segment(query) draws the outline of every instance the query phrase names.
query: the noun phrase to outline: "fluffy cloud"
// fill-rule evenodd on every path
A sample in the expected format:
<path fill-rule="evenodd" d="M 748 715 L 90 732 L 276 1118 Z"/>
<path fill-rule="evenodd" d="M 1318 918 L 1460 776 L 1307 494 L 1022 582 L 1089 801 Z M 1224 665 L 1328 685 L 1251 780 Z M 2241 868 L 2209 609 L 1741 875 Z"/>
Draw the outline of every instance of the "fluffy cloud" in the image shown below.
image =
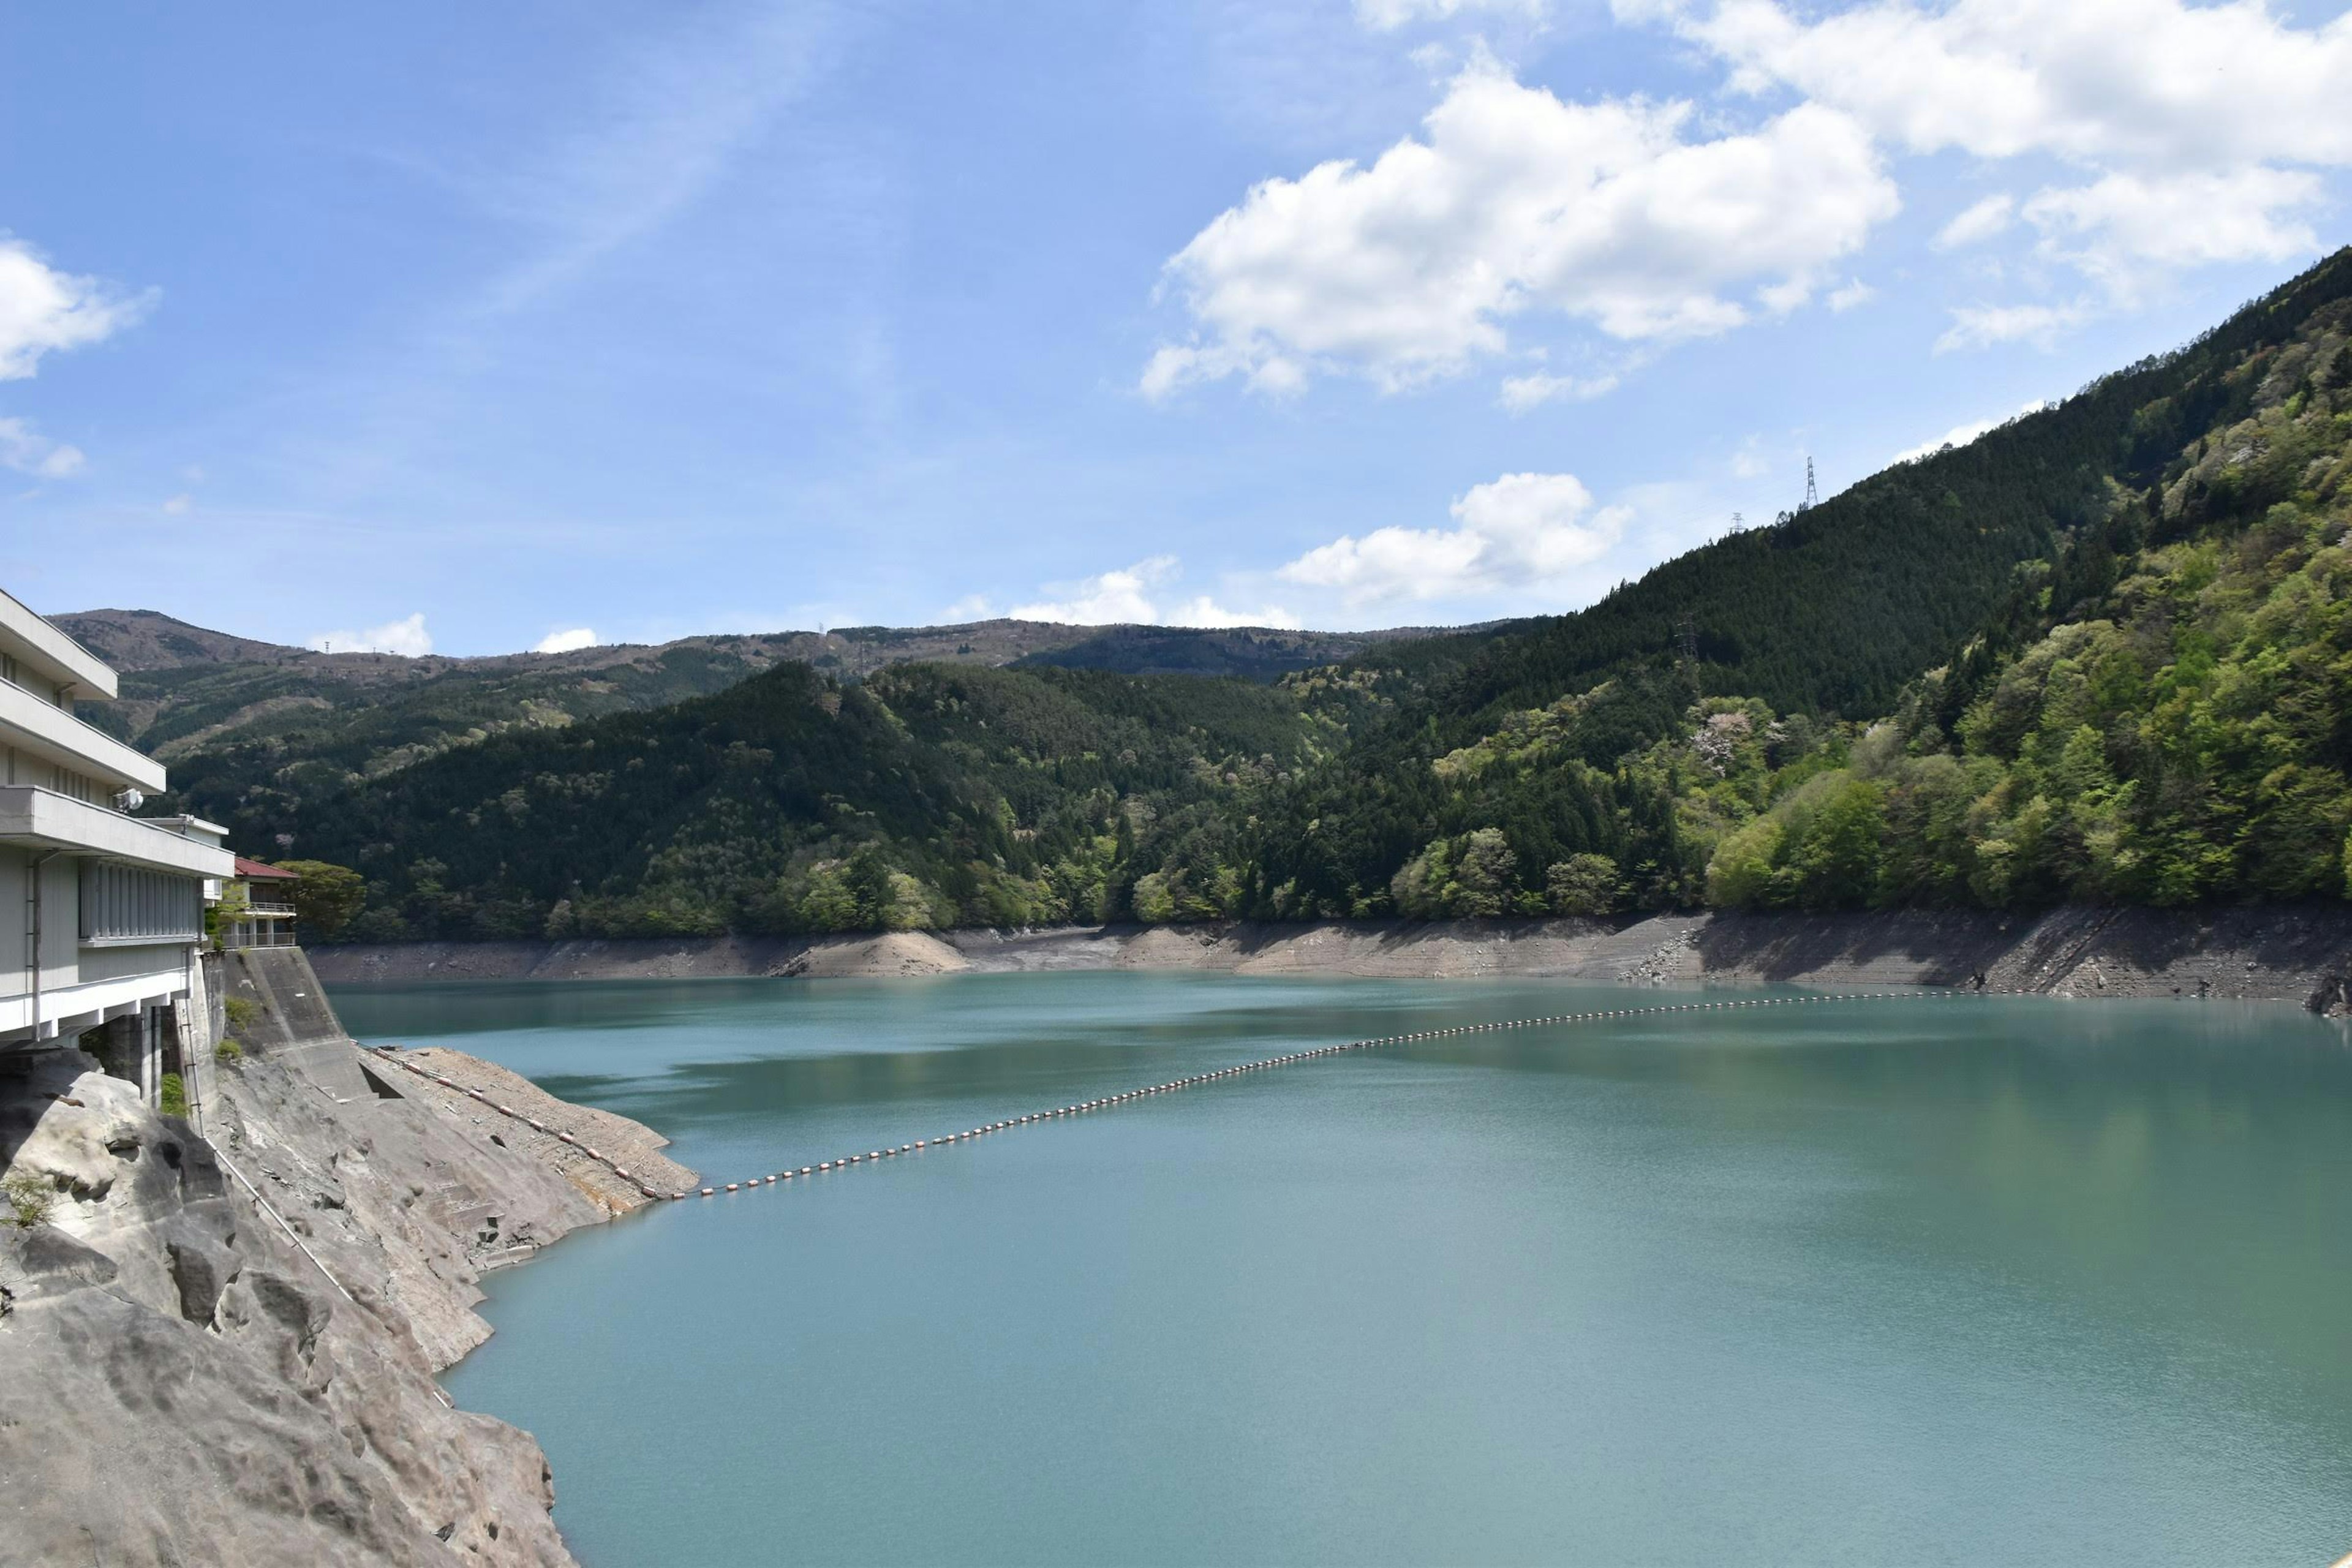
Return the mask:
<path fill-rule="evenodd" d="M 1988 161 L 2049 154 L 2088 172 L 2089 184 L 2053 186 L 2018 205 L 2008 195 L 1989 196 L 1958 216 L 1937 238 L 1945 247 L 1981 242 L 2021 216 L 2039 230 L 2041 255 L 2076 266 L 2117 299 L 2128 298 L 2141 274 L 2216 261 L 2281 260 L 2315 250 L 2317 238 L 2299 216 L 2321 194 L 2310 169 L 2352 166 L 2352 14 L 2312 28 L 2285 24 L 2259 0 L 2196 7 L 2178 0 L 1959 0 L 1937 9 L 1890 0 L 1810 18 L 1773 0 L 1726 0 L 1711 6 L 1686 6 L 1671 0 L 1618 0 L 1621 16 L 1669 18 L 1677 32 L 1723 58 L 1737 89 L 1789 89 L 1851 117 L 1879 140 L 1921 154 L 1954 150 Z"/>
<path fill-rule="evenodd" d="M 1895 0 L 1803 19 L 1774 0 L 1729 0 L 1709 11 L 1620 3 L 1620 15 L 1673 15 L 1677 31 L 1714 51 L 1734 68 L 1734 85 L 1752 91 L 1780 84 L 1855 116 L 1877 135 L 1924 153 L 1956 148 L 1983 159 L 2042 151 L 2088 163 L 2120 160 L 2206 168 L 2266 161 L 2352 163 L 2352 112 L 2347 112 L 2343 83 L 2352 79 L 2352 16 L 2313 29 L 2284 26 L 2259 2 L 2193 7 L 2178 0 L 1963 0 L 1934 11 Z"/>
<path fill-rule="evenodd" d="M 433 645 L 421 611 L 366 630 L 336 630 L 311 637 L 305 646 L 321 651 L 376 651 L 414 658 L 431 654 Z"/>
<path fill-rule="evenodd" d="M 33 376 L 44 354 L 97 342 L 136 320 L 152 302 L 152 295 L 122 296 L 93 279 L 56 271 L 19 240 L 0 237 L 0 381 Z"/>
<path fill-rule="evenodd" d="M 1618 384 L 1618 376 L 1612 374 L 1580 378 L 1537 373 L 1524 376 L 1506 378 L 1501 384 L 1498 401 L 1509 413 L 1521 414 L 1555 399 L 1590 400 L 1605 395 Z"/>
<path fill-rule="evenodd" d="M 2118 295 L 2129 294 L 2136 278 L 2144 267 L 2179 268 L 2222 261 L 2282 261 L 2316 249 L 2318 238 L 2308 225 L 2288 215 L 2316 205 L 2323 195 L 2319 179 L 2309 172 L 2257 167 L 2223 173 L 2193 172 L 2168 175 L 2111 174 L 2085 187 L 2042 191 L 2023 204 L 2022 216 L 2042 234 L 2042 250 L 2072 263 Z"/>
<path fill-rule="evenodd" d="M 2016 204 L 2013 197 L 2005 192 L 1984 197 L 1962 211 L 1944 226 L 1934 241 L 1937 248 L 1949 249 L 1970 246 L 1997 236 L 2011 226 Z"/>
<path fill-rule="evenodd" d="M 1156 398 L 1188 382 L 1238 374 L 1262 392 L 1296 392 L 1316 373 L 1355 372 L 1391 390 L 1454 373 L 1507 346 L 1504 321 L 1521 311 L 1546 310 L 1589 321 L 1618 340 L 1668 340 L 1716 333 L 1804 302 L 1827 264 L 1856 249 L 1899 203 L 1864 131 L 1844 113 L 1804 104 L 1749 132 L 1692 141 L 1692 106 L 1627 100 L 1569 104 L 1485 61 L 1457 75 L 1417 136 L 1397 142 L 1368 168 L 1344 160 L 1258 184 L 1169 261 L 1165 277 L 1195 321 L 1190 341 L 1161 346 L 1142 375 L 1142 391 Z"/>
<path fill-rule="evenodd" d="M 1866 303 L 1877 297 L 1877 289 L 1856 278 L 1827 295 L 1825 302 L 1833 312 L 1841 313 Z"/>
<path fill-rule="evenodd" d="M 1068 596 L 1059 600 L 1036 602 L 1014 607 L 1007 613 L 1012 618 L 1082 625 L 1156 623 L 1160 617 L 1148 590 L 1173 575 L 1178 563 L 1174 556 L 1160 555 L 1063 586 Z"/>
<path fill-rule="evenodd" d="M 1200 595 L 1172 606 L 1166 618 L 1169 625 L 1195 627 L 1219 627 L 1244 626 L 1296 629 L 1303 624 L 1297 616 L 1277 605 L 1266 605 L 1254 611 L 1226 608 L 1209 595 Z"/>
<path fill-rule="evenodd" d="M 1337 592 L 1349 607 L 1396 600 L 1444 600 L 1556 583 L 1571 572 L 1600 558 L 1617 542 L 1626 517 L 1618 508 L 1594 511 L 1594 498 L 1580 480 L 1569 474 L 1517 473 L 1475 487 L 1452 503 L 1454 527 L 1422 530 L 1386 526 L 1362 537 L 1346 536 L 1307 552 L 1280 568 L 1280 575 L 1293 583 Z"/>
<path fill-rule="evenodd" d="M 1949 311 L 1953 323 L 1937 341 L 1934 351 L 1938 353 L 2021 341 L 2047 349 L 2060 332 L 2078 324 L 2090 316 L 2092 308 L 2083 301 L 2062 305 L 1978 305 L 1958 308 Z"/>
<path fill-rule="evenodd" d="M 2042 410 L 2046 404 L 2037 399 L 2023 405 L 2013 413 L 1971 422 L 1957 426 L 1934 438 L 1895 455 L 1889 462 L 1898 464 L 1931 455 L 1947 447 L 1963 447 L 2014 419 Z"/>
<path fill-rule="evenodd" d="M 1255 611 L 1230 610 L 1205 595 L 1160 605 L 1154 592 L 1177 577 L 1179 562 L 1173 555 L 1160 555 L 1071 584 L 1048 585 L 1062 590 L 1064 597 L 1017 605 L 1004 613 L 1012 618 L 1077 625 L 1141 624 L 1211 627 L 1243 626 L 1295 628 L 1301 625 L 1297 616 L 1277 605 L 1266 605 Z M 950 608 L 950 614 L 988 615 L 987 601 L 973 596 Z"/>
<path fill-rule="evenodd" d="M 555 654 L 579 650 L 598 646 L 600 639 L 592 628 L 583 626 L 552 631 L 533 647 L 532 652 L 541 654 Z"/>
<path fill-rule="evenodd" d="M 1529 21 L 1540 21 L 1548 12 L 1547 0 L 1356 0 L 1355 10 L 1360 22 L 1379 31 L 1391 31 L 1413 23 L 1448 20 L 1465 12 L 1498 13 Z"/>
<path fill-rule="evenodd" d="M 0 417 L 0 466 L 40 479 L 66 478 L 82 469 L 86 457 L 79 448 L 48 439 L 19 417 Z"/>

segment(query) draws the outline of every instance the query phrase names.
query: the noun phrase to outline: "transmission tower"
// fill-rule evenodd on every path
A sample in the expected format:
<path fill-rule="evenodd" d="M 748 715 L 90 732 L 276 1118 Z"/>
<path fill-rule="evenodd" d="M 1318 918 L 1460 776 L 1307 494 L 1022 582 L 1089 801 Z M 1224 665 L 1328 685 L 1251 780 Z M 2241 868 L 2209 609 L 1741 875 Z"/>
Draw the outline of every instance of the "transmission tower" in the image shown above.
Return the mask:
<path fill-rule="evenodd" d="M 1804 498 L 1800 510 L 1809 510 L 1819 502 L 1813 461 L 1809 455 L 1806 464 L 1806 482 Z"/>
<path fill-rule="evenodd" d="M 1731 514 L 1731 531 L 1736 534 L 1745 531 L 1746 527 L 1743 514 L 1737 510 Z"/>
<path fill-rule="evenodd" d="M 1686 615 L 1678 619 L 1675 630 L 1681 662 L 1686 668 L 1695 668 L 1698 656 L 1696 625 L 1692 618 Z"/>

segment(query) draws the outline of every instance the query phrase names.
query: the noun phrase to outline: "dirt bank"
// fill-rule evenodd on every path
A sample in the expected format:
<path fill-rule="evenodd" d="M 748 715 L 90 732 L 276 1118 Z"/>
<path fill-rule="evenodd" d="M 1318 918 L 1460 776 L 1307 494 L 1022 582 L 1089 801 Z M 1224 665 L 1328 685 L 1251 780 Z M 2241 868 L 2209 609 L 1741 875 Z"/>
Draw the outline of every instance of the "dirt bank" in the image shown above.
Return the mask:
<path fill-rule="evenodd" d="M 2197 910 L 2067 909 L 2018 917 L 1978 911 L 1663 915 L 1634 921 L 1253 923 L 1173 927 L 1112 926 L 1027 931 L 968 931 L 799 941 L 746 939 L 418 944 L 320 949 L 318 970 L 331 984 L 477 978 L 608 978 L 776 975 L 860 977 L 1114 968 L 1197 969 L 1238 973 L 1412 977 L 1545 976 L 1650 984 L 1791 983 L 1831 986 L 1902 984 L 1963 985 L 2069 995 L 2200 996 L 2304 1002 L 2331 979 L 2352 973 L 2352 907 L 2326 905 Z"/>
<path fill-rule="evenodd" d="M 825 978 L 888 977 L 958 972 L 971 965 L 957 951 L 929 932 L 900 932 L 851 937 L 795 939 L 735 937 L 543 942 L 431 942 L 324 947 L 310 950 L 318 973 L 330 984 L 422 982 L 437 980 L 665 979 L 759 976 Z"/>

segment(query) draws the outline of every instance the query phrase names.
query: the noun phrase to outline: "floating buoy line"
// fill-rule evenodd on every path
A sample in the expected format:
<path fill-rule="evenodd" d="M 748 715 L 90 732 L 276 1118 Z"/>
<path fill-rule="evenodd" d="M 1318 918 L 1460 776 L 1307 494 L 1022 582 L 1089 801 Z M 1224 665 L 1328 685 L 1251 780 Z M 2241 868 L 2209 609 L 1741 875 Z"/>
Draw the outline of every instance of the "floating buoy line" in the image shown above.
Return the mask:
<path fill-rule="evenodd" d="M 1975 991 L 1926 990 L 1915 992 L 1856 993 L 1699 1002 L 1647 1007 L 1603 1010 L 1458 1026 L 1362 1039 L 1272 1057 L 987 1123 L 968 1130 L 820 1162 L 725 1184 L 675 1191 L 656 1189 L 581 1140 L 398 1055 L 395 1047 L 374 1047 L 373 1055 L 470 1100 L 493 1111 L 554 1138 L 631 1184 L 649 1200 L 676 1201 L 777 1185 L 851 1167 L 971 1141 L 1020 1127 L 1109 1110 L 1151 1097 L 1316 1059 L 1393 1046 L 1509 1030 L 1738 1008 L 1829 1005 L 1875 1000 L 1914 1000 L 1993 994 Z"/>

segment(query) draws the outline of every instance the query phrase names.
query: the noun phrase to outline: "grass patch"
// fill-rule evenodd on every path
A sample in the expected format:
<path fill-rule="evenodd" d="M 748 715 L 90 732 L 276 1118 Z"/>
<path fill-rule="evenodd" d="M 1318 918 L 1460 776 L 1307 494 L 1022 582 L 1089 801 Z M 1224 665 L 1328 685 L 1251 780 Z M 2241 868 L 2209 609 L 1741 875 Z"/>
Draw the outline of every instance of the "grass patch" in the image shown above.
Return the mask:
<path fill-rule="evenodd" d="M 27 1172 L 8 1175 L 0 1185 L 0 1193 L 4 1193 L 10 1223 L 20 1228 L 28 1228 L 45 1223 L 52 1211 L 56 1197 L 55 1186 L 43 1179 Z"/>

